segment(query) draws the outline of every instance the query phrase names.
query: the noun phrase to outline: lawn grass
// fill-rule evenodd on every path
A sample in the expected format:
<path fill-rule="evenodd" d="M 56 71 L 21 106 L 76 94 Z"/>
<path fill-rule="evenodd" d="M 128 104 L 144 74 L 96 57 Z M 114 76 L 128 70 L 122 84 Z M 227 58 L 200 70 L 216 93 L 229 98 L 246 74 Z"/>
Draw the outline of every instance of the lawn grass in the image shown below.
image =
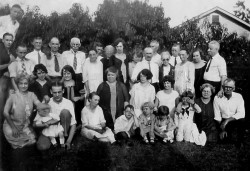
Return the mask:
<path fill-rule="evenodd" d="M 210 143 L 203 147 L 191 143 L 181 142 L 175 142 L 172 144 L 164 144 L 158 141 L 154 146 L 143 144 L 137 141 L 133 141 L 133 146 L 131 147 L 107 144 L 109 143 L 94 142 L 78 135 L 75 139 L 71 150 L 66 151 L 63 149 L 51 149 L 45 154 L 43 158 L 39 155 L 31 156 L 25 159 L 18 168 L 18 170 L 40 170 L 44 171 L 57 170 L 88 170 L 93 171 L 97 170 L 102 171 L 140 171 L 175 170 L 231 170 L 250 170 L 250 133 L 247 134 L 244 148 L 236 148 L 234 144 L 220 144 Z"/>

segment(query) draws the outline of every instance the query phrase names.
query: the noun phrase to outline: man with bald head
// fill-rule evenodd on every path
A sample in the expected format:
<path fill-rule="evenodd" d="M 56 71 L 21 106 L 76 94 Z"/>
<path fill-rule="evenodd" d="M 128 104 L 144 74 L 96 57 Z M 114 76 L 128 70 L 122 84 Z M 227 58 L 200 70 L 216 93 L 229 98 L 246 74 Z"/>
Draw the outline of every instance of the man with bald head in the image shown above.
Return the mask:
<path fill-rule="evenodd" d="M 215 87 L 215 93 L 216 95 L 219 91 L 221 95 L 223 91 L 222 86 L 222 85 L 224 81 L 227 77 L 227 72 L 226 63 L 224 58 L 220 56 L 219 52 L 220 46 L 219 42 L 212 40 L 209 44 L 208 53 L 211 58 L 209 60 L 207 64 L 206 69 L 204 73 L 204 77 L 205 83 L 209 83 Z"/>
<path fill-rule="evenodd" d="M 156 93 L 159 89 L 159 67 L 152 59 L 154 53 L 152 48 L 150 47 L 146 47 L 144 50 L 144 52 L 145 56 L 143 61 L 137 63 L 133 71 L 131 79 L 134 83 L 135 82 L 137 81 L 137 77 L 141 70 L 142 71 L 144 69 L 149 69 L 153 75 L 152 79 L 151 80 L 152 85 L 155 87 Z"/>
<path fill-rule="evenodd" d="M 51 50 L 52 51 L 48 54 L 46 63 L 46 67 L 48 71 L 48 74 L 51 80 L 52 81 L 56 81 L 61 80 L 61 70 L 63 66 L 63 61 L 62 56 L 58 51 L 60 46 L 60 42 L 58 38 L 57 37 L 53 37 L 50 41 L 49 46 Z"/>
<path fill-rule="evenodd" d="M 115 48 L 111 45 L 107 45 L 104 50 L 104 56 L 105 54 L 104 58 L 101 59 L 101 61 L 103 64 L 103 72 L 104 70 L 103 75 L 104 73 L 103 78 L 104 82 L 105 81 L 107 80 L 105 72 L 107 68 L 111 67 L 112 66 L 116 67 L 117 68 L 119 72 L 119 76 L 118 76 L 119 81 L 123 82 L 123 78 L 121 73 L 121 69 L 122 61 L 120 59 L 116 58 L 114 54 L 115 50 Z"/>

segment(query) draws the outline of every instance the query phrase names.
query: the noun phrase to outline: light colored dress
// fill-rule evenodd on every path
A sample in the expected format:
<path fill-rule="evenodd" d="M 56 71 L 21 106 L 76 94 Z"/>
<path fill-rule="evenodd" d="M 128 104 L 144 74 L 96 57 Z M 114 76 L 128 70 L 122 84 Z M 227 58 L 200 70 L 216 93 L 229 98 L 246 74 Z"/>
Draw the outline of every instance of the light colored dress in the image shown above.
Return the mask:
<path fill-rule="evenodd" d="M 145 87 L 140 84 L 142 83 L 137 83 L 136 85 L 135 83 L 130 92 L 131 97 L 130 102 L 130 104 L 134 106 L 136 116 L 139 117 L 139 116 L 142 112 L 141 110 L 141 106 L 146 102 L 150 102 L 154 103 L 155 95 L 155 87 L 150 84 L 149 84 L 146 86 Z"/>
<path fill-rule="evenodd" d="M 83 66 L 83 72 L 82 70 L 83 78 L 83 79 L 84 84 L 87 80 L 89 83 L 89 85 L 90 93 L 94 91 L 97 91 L 98 86 L 103 82 L 103 66 L 102 62 L 98 61 L 92 63 L 89 59 L 86 59 L 86 60 Z"/>
<path fill-rule="evenodd" d="M 33 104 L 39 103 L 39 101 L 34 93 L 30 92 L 26 94 L 22 94 L 18 92 L 14 94 L 11 94 L 6 103 L 5 108 L 11 108 L 10 115 L 10 117 L 14 124 L 20 131 L 20 136 L 18 137 L 13 137 L 12 133 L 12 129 L 6 120 L 4 122 L 3 127 L 3 131 L 5 136 L 7 140 L 11 145 L 14 149 L 25 147 L 23 146 L 34 144 L 36 141 L 34 132 L 30 124 L 30 116 L 33 110 Z"/>
<path fill-rule="evenodd" d="M 42 130 L 42 134 L 45 136 L 50 137 L 58 137 L 60 132 L 63 132 L 64 130 L 61 124 L 59 123 L 56 125 L 50 125 L 49 127 Z M 41 124 L 42 122 L 46 122 L 52 119 L 60 121 L 60 117 L 58 115 L 51 113 L 49 113 L 49 115 L 45 117 L 42 117 L 38 114 L 37 114 L 35 119 L 34 120 L 37 124 Z"/>
<path fill-rule="evenodd" d="M 100 106 L 97 106 L 94 111 L 90 110 L 89 107 L 90 106 L 85 106 L 82 111 L 81 115 L 82 125 L 82 135 L 89 139 L 93 139 L 94 137 L 94 136 L 99 139 L 105 138 L 109 140 L 111 143 L 115 142 L 115 140 L 113 132 L 107 127 L 106 126 L 106 131 L 102 134 L 99 133 L 93 130 L 91 130 L 85 127 L 86 125 L 91 126 L 98 129 L 101 129 L 101 123 L 106 123 L 106 121 L 104 118 L 103 111 Z"/>
<path fill-rule="evenodd" d="M 194 85 L 195 69 L 194 64 L 191 62 L 187 61 L 186 63 L 182 65 L 182 63 L 176 65 L 175 70 L 175 82 L 174 89 L 181 95 L 184 91 L 189 90 L 193 92 L 194 92 Z"/>
<path fill-rule="evenodd" d="M 179 96 L 179 93 L 177 91 L 173 90 L 172 91 L 170 94 L 165 93 L 164 90 L 159 91 L 156 95 L 157 99 L 158 97 L 159 102 L 159 106 L 163 106 L 163 105 L 168 107 L 169 108 L 170 116 L 172 117 L 174 116 L 175 108 L 175 102 L 176 98 L 180 97 Z"/>

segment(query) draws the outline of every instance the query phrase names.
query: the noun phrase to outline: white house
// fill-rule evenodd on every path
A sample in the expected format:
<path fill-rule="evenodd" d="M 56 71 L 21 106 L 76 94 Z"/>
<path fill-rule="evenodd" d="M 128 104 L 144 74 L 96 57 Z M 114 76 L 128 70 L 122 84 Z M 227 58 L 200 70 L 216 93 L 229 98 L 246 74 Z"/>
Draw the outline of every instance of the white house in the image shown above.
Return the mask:
<path fill-rule="evenodd" d="M 217 6 L 197 16 L 192 18 L 191 20 L 198 20 L 198 25 L 201 29 L 202 32 L 204 32 L 203 27 L 204 23 L 207 22 L 214 24 L 219 24 L 222 26 L 223 26 L 228 29 L 228 32 L 231 33 L 236 32 L 238 36 L 243 36 L 250 40 L 250 24 L 244 21 L 232 14 L 225 10 Z"/>

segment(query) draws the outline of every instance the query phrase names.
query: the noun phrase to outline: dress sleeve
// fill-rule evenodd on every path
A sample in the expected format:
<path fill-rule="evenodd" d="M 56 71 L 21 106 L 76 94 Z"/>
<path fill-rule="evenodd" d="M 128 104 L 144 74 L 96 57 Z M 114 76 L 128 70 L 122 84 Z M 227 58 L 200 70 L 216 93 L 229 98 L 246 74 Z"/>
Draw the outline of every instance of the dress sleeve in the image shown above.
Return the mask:
<path fill-rule="evenodd" d="M 98 106 L 98 110 L 99 114 L 100 123 L 106 123 L 106 120 L 105 120 L 102 108 Z"/>
<path fill-rule="evenodd" d="M 81 115 L 82 127 L 89 125 L 88 124 L 87 111 L 85 106 L 82 110 Z"/>

